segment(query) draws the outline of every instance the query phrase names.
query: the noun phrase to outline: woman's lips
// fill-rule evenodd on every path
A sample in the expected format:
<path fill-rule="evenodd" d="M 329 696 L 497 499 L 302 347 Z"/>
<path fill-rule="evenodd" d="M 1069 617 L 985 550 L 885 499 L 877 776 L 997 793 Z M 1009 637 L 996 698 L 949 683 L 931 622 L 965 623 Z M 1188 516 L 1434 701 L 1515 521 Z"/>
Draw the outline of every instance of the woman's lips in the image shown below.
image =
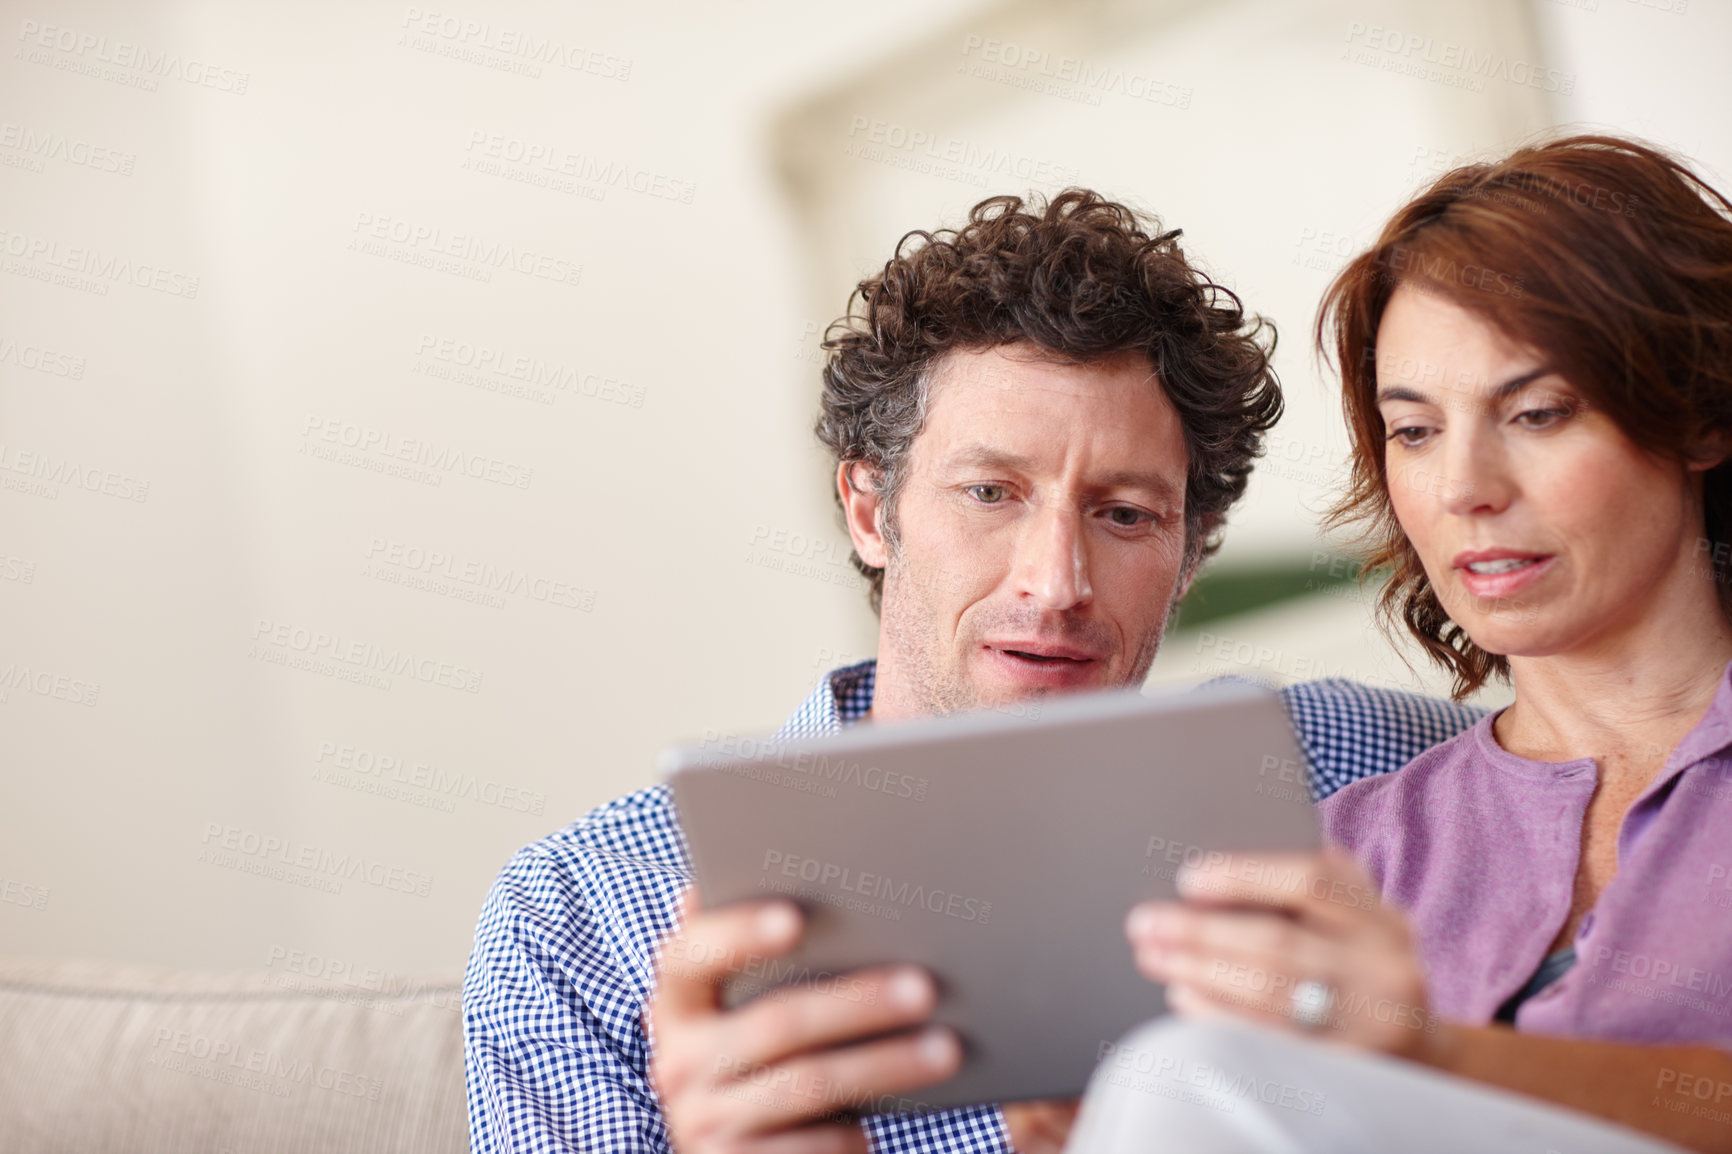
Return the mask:
<path fill-rule="evenodd" d="M 1466 562 L 1458 562 L 1455 571 L 1467 591 L 1475 597 L 1488 600 L 1507 599 L 1541 579 L 1553 566 L 1556 557 L 1543 555 L 1474 558 Z"/>

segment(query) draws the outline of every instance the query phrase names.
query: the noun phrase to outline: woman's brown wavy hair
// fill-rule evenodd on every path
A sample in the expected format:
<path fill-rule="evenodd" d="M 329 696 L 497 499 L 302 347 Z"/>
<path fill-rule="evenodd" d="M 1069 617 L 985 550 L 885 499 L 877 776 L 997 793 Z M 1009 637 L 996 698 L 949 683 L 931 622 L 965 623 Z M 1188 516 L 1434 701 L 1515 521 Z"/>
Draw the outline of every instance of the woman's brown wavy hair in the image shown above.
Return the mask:
<path fill-rule="evenodd" d="M 1329 512 L 1329 525 L 1358 524 L 1367 550 L 1366 572 L 1389 574 L 1378 604 L 1386 631 L 1399 620 L 1435 661 L 1452 673 L 1457 700 L 1509 671 L 1506 657 L 1481 650 L 1444 611 L 1417 555 L 1394 516 L 1385 475 L 1385 428 L 1376 404 L 1376 339 L 1382 316 L 1396 287 L 1407 282 L 1436 292 L 1539 353 L 1638 446 L 1664 459 L 1683 461 L 1707 434 L 1732 430 L 1732 203 L 1677 159 L 1637 141 L 1602 135 L 1581 135 L 1519 149 L 1502 160 L 1452 169 L 1398 211 L 1370 249 L 1352 260 L 1327 288 L 1317 317 L 1317 347 L 1340 368 L 1352 453 L 1349 489 Z M 1723 607 L 1732 613 L 1726 543 L 1732 531 L 1732 464 L 1721 464 L 1704 474 L 1704 534 L 1696 553 L 1713 564 Z"/>

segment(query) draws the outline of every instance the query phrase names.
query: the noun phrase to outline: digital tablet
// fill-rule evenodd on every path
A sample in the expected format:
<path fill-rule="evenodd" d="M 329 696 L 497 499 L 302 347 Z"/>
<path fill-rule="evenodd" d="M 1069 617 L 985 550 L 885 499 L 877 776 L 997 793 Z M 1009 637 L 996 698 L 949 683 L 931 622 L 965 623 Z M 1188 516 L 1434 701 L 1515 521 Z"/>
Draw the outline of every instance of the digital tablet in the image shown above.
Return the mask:
<path fill-rule="evenodd" d="M 859 725 L 832 737 L 777 743 L 720 736 L 662 754 L 705 907 L 780 895 L 799 904 L 807 919 L 800 947 L 782 959 L 742 959 L 725 991 L 730 1005 L 791 982 L 809 982 L 847 998 L 849 971 L 883 963 L 916 963 L 936 975 L 940 993 L 934 1017 L 963 1039 L 966 1063 L 954 1078 L 861 1113 L 935 1109 L 985 1102 L 1078 1096 L 1107 1044 L 1164 1009 L 1163 991 L 1138 973 L 1122 927 L 1129 908 L 1143 900 L 1173 896 L 1176 870 L 1211 854 L 1308 851 L 1320 846 L 1305 766 L 1286 712 L 1275 693 L 1250 685 L 1227 685 L 1153 697 L 1130 690 L 1094 692 L 886 725 Z"/>

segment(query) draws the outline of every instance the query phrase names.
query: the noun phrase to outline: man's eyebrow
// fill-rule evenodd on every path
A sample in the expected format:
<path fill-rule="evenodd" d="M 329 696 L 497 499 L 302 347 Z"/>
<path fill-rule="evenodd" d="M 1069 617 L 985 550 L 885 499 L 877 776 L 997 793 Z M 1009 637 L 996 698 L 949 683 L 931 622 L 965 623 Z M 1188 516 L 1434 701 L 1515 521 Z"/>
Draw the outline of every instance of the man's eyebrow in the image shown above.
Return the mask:
<path fill-rule="evenodd" d="M 1130 470 L 1124 470 L 1109 474 L 1101 478 L 1101 486 L 1105 488 L 1129 488 L 1142 489 L 1156 494 L 1164 498 L 1177 498 L 1179 490 L 1168 477 L 1159 473 Z"/>
<path fill-rule="evenodd" d="M 1031 472 L 1037 463 L 1030 457 L 982 444 L 966 446 L 948 457 L 943 464 L 945 468 L 1000 468 L 1021 472 Z M 1176 498 L 1179 491 L 1171 479 L 1159 472 L 1131 470 L 1119 470 L 1100 477 L 1095 484 L 1102 488 L 1138 488 L 1150 491 L 1166 498 Z"/>
<path fill-rule="evenodd" d="M 1504 400 L 1536 380 L 1552 374 L 1556 371 L 1549 366 L 1542 366 L 1503 382 L 1492 391 L 1490 398 L 1493 402 Z M 1402 386 L 1392 386 L 1378 389 L 1375 400 L 1379 404 L 1389 401 L 1405 401 L 1428 404 L 1436 404 L 1434 398 L 1420 391 Z"/>
<path fill-rule="evenodd" d="M 1030 471 L 1034 465 L 1033 459 L 1022 455 L 995 448 L 989 445 L 977 443 L 965 446 L 949 456 L 944 462 L 945 467 L 975 467 L 1002 468 L 1019 471 Z"/>

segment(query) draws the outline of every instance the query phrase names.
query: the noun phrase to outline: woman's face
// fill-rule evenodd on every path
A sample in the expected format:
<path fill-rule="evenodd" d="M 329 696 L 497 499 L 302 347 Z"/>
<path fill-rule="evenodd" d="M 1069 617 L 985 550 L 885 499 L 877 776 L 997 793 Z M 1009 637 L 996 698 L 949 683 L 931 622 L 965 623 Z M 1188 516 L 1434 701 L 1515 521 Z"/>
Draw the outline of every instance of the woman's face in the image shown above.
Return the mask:
<path fill-rule="evenodd" d="M 1532 350 L 1513 343 L 1489 323 L 1433 293 L 1402 284 L 1392 295 L 1376 336 L 1378 403 L 1386 430 L 1385 461 L 1392 507 L 1448 615 L 1485 651 L 1511 656 L 1546 656 L 1614 643 L 1671 599 L 1704 589 L 1711 560 L 1702 547 L 1697 478 L 1685 465 L 1662 462 L 1643 452 Z"/>

